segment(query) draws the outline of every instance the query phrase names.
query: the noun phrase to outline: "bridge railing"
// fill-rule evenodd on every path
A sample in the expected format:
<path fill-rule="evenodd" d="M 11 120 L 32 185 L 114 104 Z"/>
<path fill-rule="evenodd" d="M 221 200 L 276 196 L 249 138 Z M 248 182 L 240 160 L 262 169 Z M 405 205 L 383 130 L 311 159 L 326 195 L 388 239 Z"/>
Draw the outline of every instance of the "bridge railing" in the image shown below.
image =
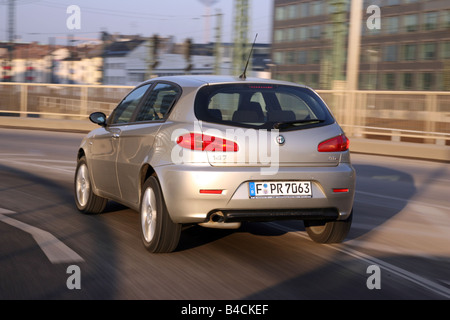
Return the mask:
<path fill-rule="evenodd" d="M 5 115 L 23 117 L 30 117 L 46 119 L 86 119 L 93 111 L 102 111 L 109 114 L 132 87 L 120 86 L 69 85 L 51 84 L 9 83 L 0 83 L 0 117 Z"/>
<path fill-rule="evenodd" d="M 350 138 L 371 141 L 399 143 L 411 143 L 445 148 L 447 155 L 450 144 L 450 92 L 404 91 L 361 91 L 319 90 L 318 92 L 330 108 L 338 121 Z M 119 102 L 133 87 L 127 86 L 106 86 L 18 83 L 0 83 L 0 117 L 27 119 L 31 118 L 46 119 L 87 120 L 88 115 L 95 111 L 102 111 L 108 115 Z"/>
<path fill-rule="evenodd" d="M 362 137 L 367 139 L 388 140 L 396 142 L 410 142 L 443 145 L 450 145 L 450 92 L 404 91 L 328 91 L 318 91 L 330 107 L 337 119 L 350 137 Z"/>

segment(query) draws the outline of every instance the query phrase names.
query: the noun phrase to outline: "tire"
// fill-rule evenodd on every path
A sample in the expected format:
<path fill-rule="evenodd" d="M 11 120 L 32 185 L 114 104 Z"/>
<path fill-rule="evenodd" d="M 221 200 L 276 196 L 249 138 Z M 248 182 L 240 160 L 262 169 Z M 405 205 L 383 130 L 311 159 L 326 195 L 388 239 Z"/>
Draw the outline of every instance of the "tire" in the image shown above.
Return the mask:
<path fill-rule="evenodd" d="M 314 242 L 321 243 L 339 243 L 344 241 L 348 234 L 352 224 L 353 210 L 347 220 L 339 221 L 319 222 L 321 221 L 304 221 L 305 228 L 309 236 Z"/>
<path fill-rule="evenodd" d="M 181 224 L 173 223 L 167 210 L 158 179 L 154 176 L 150 176 L 144 183 L 140 207 L 140 216 L 142 240 L 145 247 L 150 253 L 168 253 L 174 251 L 178 245 L 181 232 Z"/>
<path fill-rule="evenodd" d="M 89 171 L 87 165 L 85 157 L 83 157 L 78 161 L 75 174 L 74 183 L 74 190 L 75 202 L 78 209 L 80 212 L 88 214 L 98 214 L 103 212 L 107 204 L 108 200 L 102 197 L 98 196 L 93 193 L 91 180 L 89 175 Z"/>

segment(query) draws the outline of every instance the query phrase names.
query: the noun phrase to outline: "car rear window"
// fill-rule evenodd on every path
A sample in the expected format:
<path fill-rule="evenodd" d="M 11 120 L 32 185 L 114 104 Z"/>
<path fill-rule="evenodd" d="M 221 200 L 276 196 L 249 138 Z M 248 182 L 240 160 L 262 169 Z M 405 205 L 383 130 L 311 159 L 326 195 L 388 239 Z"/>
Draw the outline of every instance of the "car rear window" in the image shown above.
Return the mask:
<path fill-rule="evenodd" d="M 291 130 L 302 129 L 332 124 L 334 120 L 323 101 L 311 90 L 307 88 L 284 85 L 258 84 L 223 84 L 221 85 L 211 85 L 203 87 L 198 92 L 195 103 L 195 113 L 197 118 L 202 121 L 223 124 L 227 124 L 242 127 L 268 129 L 274 128 L 282 130 Z"/>

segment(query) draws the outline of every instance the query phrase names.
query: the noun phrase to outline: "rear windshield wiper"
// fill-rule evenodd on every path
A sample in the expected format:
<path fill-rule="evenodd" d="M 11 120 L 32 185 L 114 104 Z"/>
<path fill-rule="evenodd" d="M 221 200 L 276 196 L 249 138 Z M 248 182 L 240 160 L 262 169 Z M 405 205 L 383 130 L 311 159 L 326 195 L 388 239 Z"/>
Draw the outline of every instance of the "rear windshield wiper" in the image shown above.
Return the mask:
<path fill-rule="evenodd" d="M 306 124 L 321 123 L 325 122 L 325 120 L 317 119 L 309 119 L 307 120 L 301 120 L 282 122 L 278 122 L 274 124 L 273 128 L 276 129 L 285 128 L 297 125 L 298 124 Z"/>

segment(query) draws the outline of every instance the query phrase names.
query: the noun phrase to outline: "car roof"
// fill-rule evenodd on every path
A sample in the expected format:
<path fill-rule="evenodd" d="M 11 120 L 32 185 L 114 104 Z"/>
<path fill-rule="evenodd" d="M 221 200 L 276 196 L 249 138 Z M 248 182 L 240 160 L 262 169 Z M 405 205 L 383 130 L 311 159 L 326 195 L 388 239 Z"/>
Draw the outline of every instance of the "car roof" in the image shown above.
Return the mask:
<path fill-rule="evenodd" d="M 145 82 L 160 81 L 168 81 L 173 82 L 183 87 L 200 87 L 205 85 L 222 84 L 228 84 L 237 83 L 235 84 L 250 83 L 275 84 L 297 86 L 302 87 L 306 87 L 306 86 L 284 81 L 270 79 L 256 78 L 251 77 L 244 79 L 240 79 L 239 77 L 219 75 L 181 75 L 177 76 L 167 76 L 154 78 Z"/>

